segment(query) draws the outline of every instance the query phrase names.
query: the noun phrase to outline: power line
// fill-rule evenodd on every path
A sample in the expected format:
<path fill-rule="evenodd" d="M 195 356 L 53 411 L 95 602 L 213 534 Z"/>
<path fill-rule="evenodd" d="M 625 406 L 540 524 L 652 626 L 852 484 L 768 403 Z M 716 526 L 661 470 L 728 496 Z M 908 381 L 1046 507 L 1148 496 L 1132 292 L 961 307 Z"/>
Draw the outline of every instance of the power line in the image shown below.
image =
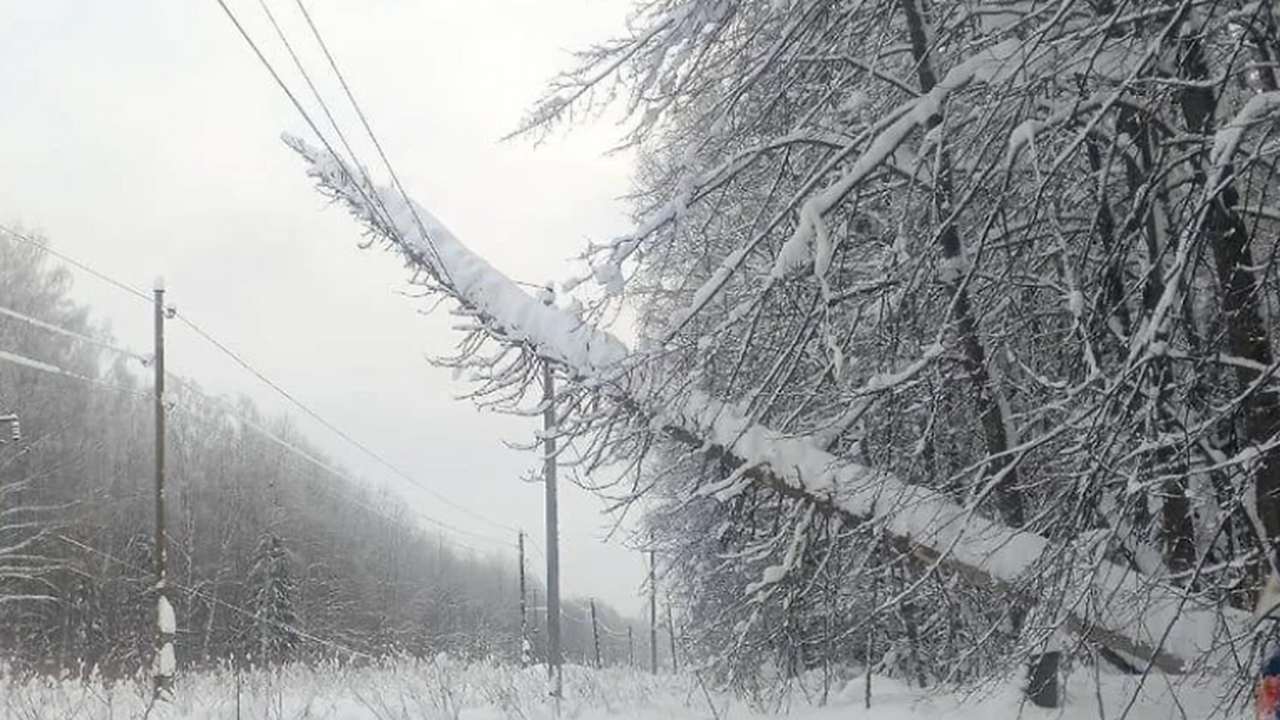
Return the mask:
<path fill-rule="evenodd" d="M 517 529 L 489 519 L 455 502 L 407 473 L 381 455 L 348 434 L 273 381 L 237 353 L 211 335 L 181 313 L 174 313 L 176 318 L 267 386 L 315 421 L 408 483 L 426 492 L 444 504 L 472 518 L 504 531 L 517 532 Z"/>
<path fill-rule="evenodd" d="M 468 516 L 502 530 L 516 532 L 515 528 L 489 519 L 455 502 L 414 478 L 328 421 L 260 372 L 240 356 L 179 312 L 175 317 L 296 407 L 347 442 L 406 481 L 424 491 L 446 505 Z M 377 137 L 305 6 L 299 0 L 298 5 L 351 103 L 416 221 L 430 250 L 439 258 L 432 239 L 399 180 Z M 337 155 L 327 138 L 224 1 L 216 0 L 234 26 L 308 125 L 333 156 Z M 17 240 L 32 245 L 113 286 L 150 304 L 153 300 L 148 294 L 124 282 L 117 280 L 70 256 L 51 249 L 44 243 L 0 224 L 0 229 Z M 358 169 L 363 173 L 363 164 L 359 162 L 327 105 L 264 2 L 260 1 L 263 8 Z M 0 351 L 0 359 L 23 366 L 139 395 L 147 393 L 128 390 L 42 362 Z M 9 311 L 5 313 L 49 330 L 94 343 L 145 362 L 146 356 Z M 507 545 L 504 541 L 460 529 L 420 513 L 422 518 L 439 527 L 489 542 Z M 277 437 L 268 435 L 275 441 L 294 453 L 350 482 L 348 478 Z M 263 429 L 240 418 L 248 426 L 265 435 Z M 372 207 L 376 202 L 359 190 Z M 387 213 L 379 198 L 375 205 Z M 442 271 L 447 275 L 447 269 L 439 262 Z"/>
<path fill-rule="evenodd" d="M 0 361 L 54 375 L 73 379 L 93 385 L 141 397 L 150 397 L 148 393 L 110 383 L 102 380 L 77 373 L 49 363 L 33 359 L 0 349 Z"/>
<path fill-rule="evenodd" d="M 435 257 L 436 262 L 445 281 L 450 281 L 448 269 L 445 265 L 415 206 L 404 189 L 391 163 L 345 78 L 317 27 L 314 23 L 302 0 L 295 0 L 313 34 L 353 108 L 374 145 L 404 203 L 410 211 L 429 250 Z M 395 233 L 395 226 L 389 225 L 388 229 Z"/>
<path fill-rule="evenodd" d="M 216 405 L 243 424 L 293 454 L 352 485 L 357 485 L 354 481 L 326 463 L 246 418 L 219 401 L 200 391 L 194 384 L 175 374 L 166 373 L 167 377 L 211 404 Z M 0 360 L 14 365 L 76 380 L 142 397 L 150 397 L 149 393 L 130 389 L 67 370 L 62 367 L 6 351 L 0 349 Z M 149 358 L 129 349 L 112 345 L 101 340 L 48 323 L 10 309 L 0 305 L 0 315 L 8 316 L 44 330 L 94 344 L 146 363 L 150 362 Z M 414 512 L 420 519 L 451 532 L 506 547 L 508 542 L 455 527 L 419 511 Z M 481 552 L 476 548 L 450 539 L 451 542 L 472 551 Z M 365 508 L 376 511 L 373 507 L 365 504 Z M 354 502 L 359 503 L 355 498 L 349 498 Z M 391 519 L 382 514 L 383 519 Z"/>
<path fill-rule="evenodd" d="M 23 322 L 27 324 L 41 329 L 88 343 L 124 356 L 137 360 L 145 365 L 150 362 L 150 358 L 124 347 L 118 346 L 94 337 L 67 329 L 57 325 L 40 320 L 0 305 L 0 314 Z"/>
<path fill-rule="evenodd" d="M 177 318 L 309 416 L 411 485 L 423 490 L 444 504 L 474 519 L 507 532 L 517 532 L 516 528 L 491 520 L 455 502 L 411 476 L 328 421 L 263 375 L 242 358 L 181 314 L 174 314 Z M 413 216 L 425 240 L 447 280 L 448 275 L 433 241 L 398 178 L 378 139 L 321 34 L 303 3 L 299 0 L 297 4 L 322 51 L 392 177 L 397 189 Z M 216 0 L 277 84 L 332 155 L 339 158 L 327 139 L 224 1 Z M 264 11 L 348 151 L 355 166 L 363 173 L 363 165 L 356 156 L 316 87 L 264 1 L 260 0 Z M 395 230 L 379 197 L 376 206 L 357 182 L 359 193 L 371 207 L 378 207 L 387 215 L 388 229 Z M 372 186 L 366 174 L 365 181 Z"/>
<path fill-rule="evenodd" d="M 246 360 L 181 313 L 174 311 L 174 317 L 300 410 L 329 430 L 407 482 L 424 491 L 444 504 L 472 518 L 504 531 L 517 532 L 516 528 L 491 520 L 457 503 L 413 477 L 327 420 L 255 368 Z M 125 388 L 72 372 L 51 364 L 0 350 L 0 360 L 51 374 L 62 376 L 140 396 L 146 396 L 146 393 Z M 123 282 L 109 276 L 70 256 L 50 250 L 44 243 L 0 224 L 0 229 L 17 239 L 50 253 L 116 287 L 146 300 L 150 304 L 154 300 Z M 87 335 L 77 333 L 0 306 L 0 313 L 49 331 L 86 341 L 146 363 L 150 358 L 126 348 L 115 346 Z M 492 538 L 454 528 L 446 523 L 430 518 L 429 522 L 445 529 L 495 542 Z M 184 379 L 171 375 L 193 392 L 203 395 Z"/>
<path fill-rule="evenodd" d="M 317 125 L 256 43 L 224 0 L 215 0 L 235 27 L 238 32 L 274 80 L 278 87 L 282 90 L 310 128 L 331 155 L 336 158 L 340 157 L 333 149 L 326 135 L 322 133 Z M 356 182 L 357 190 L 365 201 L 373 208 L 379 207 L 370 199 L 361 185 Z M 358 168 L 362 166 L 353 155 L 352 160 Z M 273 25 L 274 17 L 267 11 L 268 16 L 272 18 Z"/>
<path fill-rule="evenodd" d="M 406 481 L 431 495 L 444 504 L 467 515 L 504 531 L 517 532 L 515 528 L 488 519 L 455 502 L 417 480 L 321 416 L 259 371 L 243 358 L 181 313 L 175 312 L 174 316 L 201 337 L 313 419 Z M 120 386 L 70 371 L 58 366 L 0 349 L 0 361 L 142 397 L 149 397 L 148 393 Z M 45 330 L 97 345 L 147 364 L 151 359 L 138 352 L 51 324 L 0 305 L 0 315 L 5 315 Z M 116 287 L 152 303 L 152 298 L 121 281 L 111 277 L 68 255 L 54 252 L 38 240 L 0 224 L 0 229 L 18 240 L 50 253 Z M 243 423 L 293 453 L 350 483 L 354 482 L 331 467 L 224 407 L 229 412 Z M 458 528 L 416 510 L 421 519 L 445 530 L 499 545 L 510 544 L 491 537 Z M 184 378 L 171 374 L 166 375 L 213 404 L 218 402 L 203 393 Z"/>
<path fill-rule="evenodd" d="M 56 257 L 71 265 L 128 294 L 136 297 L 150 304 L 153 300 L 148 294 L 130 285 L 109 276 L 70 256 L 50 248 L 47 244 L 4 225 L 0 223 L 0 231 L 18 241 L 38 248 L 44 252 Z"/>
<path fill-rule="evenodd" d="M 225 404 L 200 392 L 193 384 L 181 377 L 169 373 L 165 375 L 206 401 L 218 407 L 241 423 L 285 449 L 353 487 L 359 485 L 354 480 L 327 464 L 232 410 Z M 141 397 L 150 397 L 150 393 L 130 389 L 66 370 L 58 366 L 0 350 L 0 360 L 23 367 L 77 380 L 108 389 Z M 414 514 L 419 519 L 447 531 L 504 547 L 510 546 L 509 542 L 458 528 L 415 509 Z M 352 496 L 343 494 L 343 498 L 360 506 L 386 520 L 393 520 L 377 508 Z M 450 543 L 480 554 L 481 550 L 449 537 Z"/>
<path fill-rule="evenodd" d="M 267 0 L 259 0 L 259 4 L 273 27 L 281 43 L 285 48 L 293 61 L 294 65 L 303 78 L 311 92 L 312 96 L 319 105 L 365 183 L 372 189 L 373 185 L 372 181 L 334 116 L 329 105 L 317 87 L 270 9 Z M 377 203 L 374 209 L 381 212 L 389 227 L 391 217 L 380 197 L 374 191 L 372 199 L 361 192 L 365 199 Z"/>
<path fill-rule="evenodd" d="M 208 396 L 183 377 L 167 373 L 166 376 L 182 387 L 219 409 L 228 416 L 282 448 L 321 470 L 353 487 L 358 487 L 358 483 L 336 468 L 265 428 L 236 411 L 222 400 Z M 456 527 L 415 509 L 413 514 L 420 519 L 447 531 L 503 546 L 510 546 L 509 542 Z M 386 520 L 392 519 L 374 507 L 352 496 L 343 494 L 343 497 L 379 515 Z M 456 543 L 473 551 L 481 552 L 477 549 L 461 543 Z"/>

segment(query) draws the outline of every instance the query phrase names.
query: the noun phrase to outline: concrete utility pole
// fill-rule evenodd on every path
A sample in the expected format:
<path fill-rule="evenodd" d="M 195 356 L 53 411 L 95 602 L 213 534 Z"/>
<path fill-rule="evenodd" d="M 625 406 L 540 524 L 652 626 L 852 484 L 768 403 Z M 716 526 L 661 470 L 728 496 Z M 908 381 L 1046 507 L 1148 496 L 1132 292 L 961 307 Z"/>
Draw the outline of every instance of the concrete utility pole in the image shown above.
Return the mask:
<path fill-rule="evenodd" d="M 650 642 L 650 667 L 653 674 L 658 673 L 657 628 L 656 595 L 656 559 L 655 550 L 649 550 L 650 560 L 649 586 L 650 594 L 649 620 Z"/>
<path fill-rule="evenodd" d="M 157 696 L 171 687 L 176 666 L 174 647 L 176 624 L 173 608 L 168 598 L 165 511 L 165 449 L 166 441 L 164 395 L 165 381 L 164 326 L 166 315 L 163 279 L 157 278 L 154 288 L 154 324 L 155 340 L 154 361 L 155 465 L 155 527 L 154 550 L 157 599 L 157 627 L 155 655 L 153 668 L 154 690 Z"/>
<path fill-rule="evenodd" d="M 544 422 L 543 437 L 546 527 L 548 666 L 558 717 L 562 693 L 562 662 L 561 647 L 557 483 L 555 387 L 553 366 L 549 360 L 543 358 L 543 418 Z M 554 295 L 549 287 L 543 302 L 552 306 Z"/>
<path fill-rule="evenodd" d="M 519 654 L 521 667 L 526 667 L 530 661 L 530 644 L 528 632 L 527 604 L 526 593 L 525 550 L 524 535 L 523 531 L 518 532 L 519 578 L 519 586 L 520 598 L 519 602 L 520 618 Z"/>

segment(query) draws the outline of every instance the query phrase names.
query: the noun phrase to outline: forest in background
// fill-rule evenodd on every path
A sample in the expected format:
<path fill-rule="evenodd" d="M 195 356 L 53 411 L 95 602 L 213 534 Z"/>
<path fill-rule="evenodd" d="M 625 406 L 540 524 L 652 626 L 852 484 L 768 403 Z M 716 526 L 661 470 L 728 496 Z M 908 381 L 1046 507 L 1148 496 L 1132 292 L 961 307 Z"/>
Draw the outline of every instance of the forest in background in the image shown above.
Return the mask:
<path fill-rule="evenodd" d="M 398 655 L 430 658 L 443 651 L 459 657 L 520 659 L 519 580 L 515 549 L 478 549 L 428 525 L 397 497 L 354 482 L 281 416 L 264 416 L 248 399 L 211 398 L 194 382 L 171 374 L 168 383 L 167 507 L 169 583 L 179 622 L 177 654 L 180 667 L 331 661 L 349 662 Z M 0 445 L 0 659 L 15 671 L 128 677 L 149 666 L 154 650 L 156 596 L 152 550 L 154 542 L 154 427 L 150 372 L 115 345 L 89 308 L 69 299 L 73 276 L 38 245 L 0 235 L 0 309 L 0 398 L 0 413 L 19 413 L 23 439 Z M 628 619 L 597 602 L 603 664 L 623 664 L 648 657 L 647 625 L 635 624 L 635 648 L 628 648 Z M 566 657 L 572 662 L 595 664 L 589 603 L 581 599 L 566 601 L 562 621 Z M 527 559 L 529 660 L 537 663 L 545 653 L 544 590 L 533 555 Z M 26 317 L 62 329 L 61 334 L 28 321 Z"/>

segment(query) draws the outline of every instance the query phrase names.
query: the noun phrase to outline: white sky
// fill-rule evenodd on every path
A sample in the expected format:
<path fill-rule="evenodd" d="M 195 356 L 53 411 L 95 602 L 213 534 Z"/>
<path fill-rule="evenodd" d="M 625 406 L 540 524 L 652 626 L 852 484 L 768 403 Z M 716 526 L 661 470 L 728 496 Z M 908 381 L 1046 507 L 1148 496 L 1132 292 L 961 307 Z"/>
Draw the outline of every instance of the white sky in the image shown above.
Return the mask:
<path fill-rule="evenodd" d="M 518 479 L 537 465 L 536 455 L 506 449 L 501 441 L 529 441 L 532 422 L 477 411 L 452 397 L 466 389 L 423 358 L 449 352 L 455 339 L 446 312 L 423 316 L 424 304 L 401 296 L 406 275 L 395 258 L 382 250 L 359 250 L 357 225 L 315 193 L 298 160 L 277 139 L 282 129 L 309 136 L 306 127 L 212 0 L 4 0 L 0 6 L 0 220 L 48 233 L 55 248 L 142 289 L 163 274 L 171 303 L 310 406 L 423 482 L 502 523 L 542 534 L 542 488 Z M 568 51 L 608 37 L 623 26 L 626 0 L 309 0 L 308 5 L 409 191 L 469 245 L 515 279 L 538 282 L 568 277 L 571 259 L 585 244 L 625 230 L 629 158 L 602 154 L 619 135 L 616 127 L 580 128 L 535 149 L 528 142 L 499 142 L 538 96 L 548 78 L 573 63 Z M 601 543 L 601 501 L 566 483 L 562 495 L 564 587 L 567 595 L 596 595 L 628 613 L 637 613 L 644 565 L 638 553 Z M 177 323 L 170 323 L 168 367 L 217 393 L 248 394 L 267 410 L 284 410 L 284 403 Z M 349 468 L 405 494 L 418 509 L 469 530 L 492 535 L 493 529 L 434 502 L 296 413 L 292 413 L 311 440 Z M 145 351 L 150 345 L 150 310 L 135 300 L 80 273 L 76 292 L 125 344 Z M 314 75 L 325 69 L 291 0 L 270 1 Z M 291 69 L 255 0 L 230 3 L 281 70 Z M 346 110 L 340 119 L 349 134 L 359 126 Z M 366 142 L 358 148 L 369 165 L 376 159 Z"/>

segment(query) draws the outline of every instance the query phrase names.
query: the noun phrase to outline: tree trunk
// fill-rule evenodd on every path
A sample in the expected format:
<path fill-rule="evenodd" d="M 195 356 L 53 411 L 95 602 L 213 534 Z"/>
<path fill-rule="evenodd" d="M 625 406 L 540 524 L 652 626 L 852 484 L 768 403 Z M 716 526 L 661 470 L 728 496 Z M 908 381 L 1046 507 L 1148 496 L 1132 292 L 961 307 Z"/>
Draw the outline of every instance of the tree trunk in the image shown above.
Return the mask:
<path fill-rule="evenodd" d="M 1280 397 L 1255 386 L 1265 379 L 1258 367 L 1269 367 L 1273 361 L 1273 353 L 1258 294 L 1258 284 L 1250 268 L 1254 265 L 1248 229 L 1237 211 L 1239 195 L 1235 185 L 1233 167 L 1227 166 L 1197 226 L 1198 237 L 1209 244 L 1219 283 L 1229 354 L 1250 361 L 1254 365 L 1237 364 L 1234 369 L 1238 391 L 1244 394 L 1240 403 L 1240 448 L 1261 446 L 1280 430 Z M 1180 39 L 1180 76 L 1189 82 L 1180 93 L 1180 108 L 1189 133 L 1208 138 L 1216 132 L 1214 117 L 1217 100 L 1212 89 L 1206 84 L 1210 77 L 1202 42 L 1198 37 L 1191 36 Z M 1268 544 L 1280 537 L 1280 458 L 1273 452 L 1261 454 L 1253 472 L 1256 507 Z M 1197 156 L 1194 177 L 1197 186 L 1211 193 L 1209 160 L 1207 148 Z"/>
<path fill-rule="evenodd" d="M 1006 421 L 986 366 L 986 355 L 968 293 L 964 268 L 964 249 L 957 227 L 952 220 L 954 191 L 950 155 L 944 138 L 939 141 L 937 169 L 933 193 L 934 210 L 943 227 L 939 230 L 939 245 L 948 270 L 942 277 L 952 299 L 952 315 L 962 347 L 963 366 L 972 384 L 987 459 L 982 476 L 983 480 L 995 479 L 996 506 L 1003 522 L 1014 529 L 1025 525 L 1025 508 L 1014 459 L 1010 456 Z M 928 94 L 936 85 L 938 76 L 931 62 L 922 0 L 901 0 L 921 90 Z M 1059 653 L 1032 656 L 1029 673 L 1040 681 L 1038 694 L 1029 695 L 1033 702 L 1040 705 L 1038 698 L 1052 698 L 1057 703 L 1057 680 Z M 1015 634 L 1022 635 L 1028 608 L 1021 600 L 1015 600 L 1010 610 Z M 928 131 L 938 127 L 942 121 L 940 111 L 927 120 Z M 1052 687 L 1045 684 L 1052 677 Z"/>

